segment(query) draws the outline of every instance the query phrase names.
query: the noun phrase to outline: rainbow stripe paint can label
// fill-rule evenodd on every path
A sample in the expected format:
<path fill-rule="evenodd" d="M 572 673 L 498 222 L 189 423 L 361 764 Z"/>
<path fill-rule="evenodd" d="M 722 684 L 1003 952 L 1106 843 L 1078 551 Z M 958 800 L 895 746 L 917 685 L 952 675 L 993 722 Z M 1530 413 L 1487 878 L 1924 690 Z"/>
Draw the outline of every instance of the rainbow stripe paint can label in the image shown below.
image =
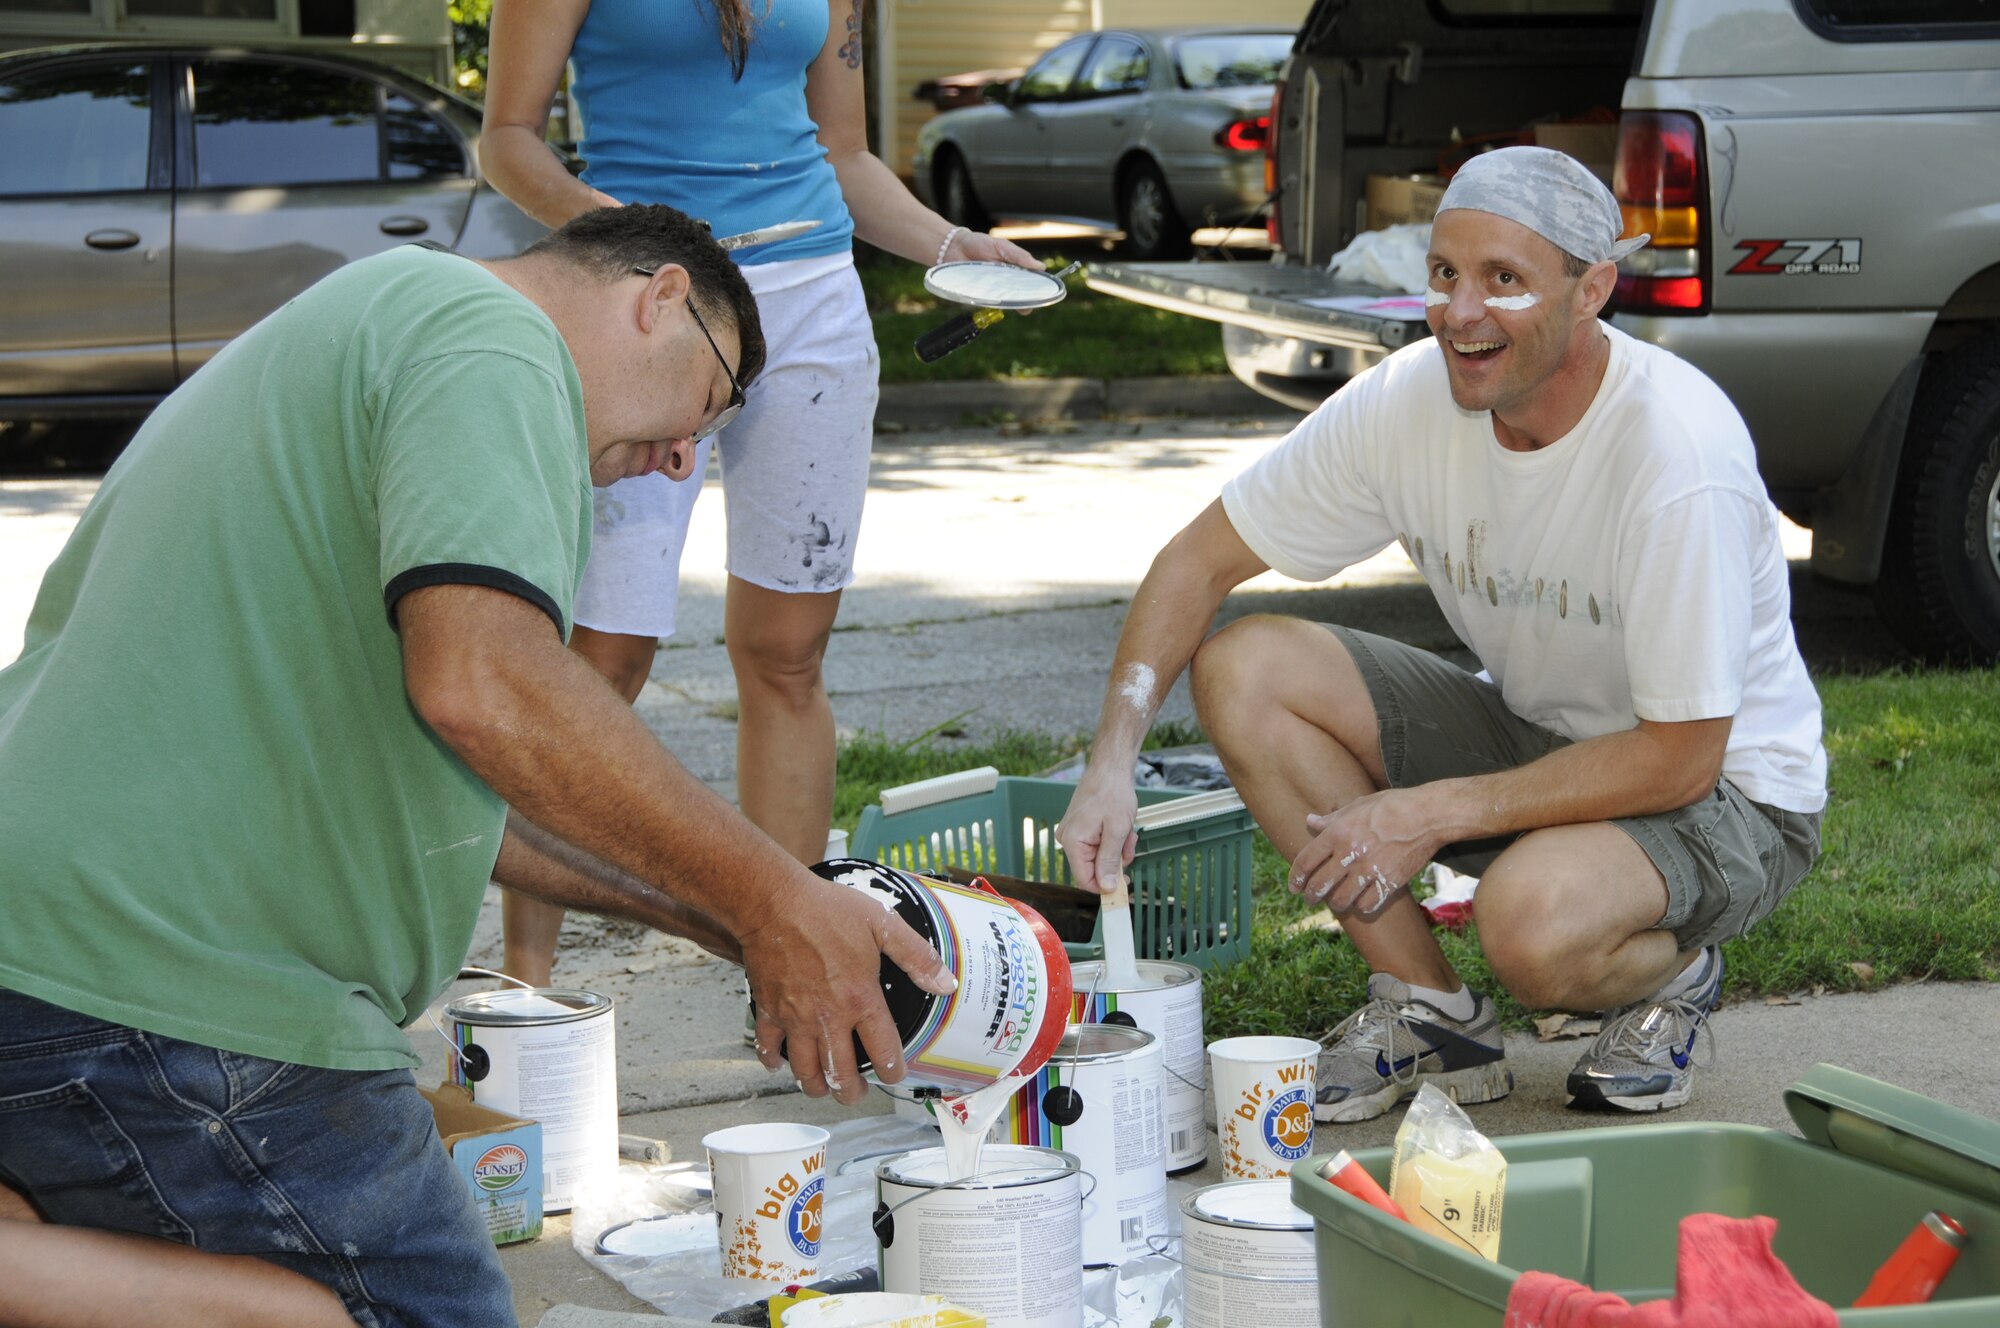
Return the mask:
<path fill-rule="evenodd" d="M 1104 987 L 1101 962 L 1078 963 L 1072 967 L 1072 1023 L 1124 1023 L 1152 1034 L 1161 1042 L 1164 1071 L 1164 1120 L 1168 1173 L 1199 1167 L 1208 1159 L 1207 1102 L 1208 1061 L 1203 1025 L 1201 970 L 1179 962 L 1142 960 L 1137 963 L 1141 984 L 1126 990 Z"/>
<path fill-rule="evenodd" d="M 1149 1238 L 1167 1235 L 1168 1209 L 1162 1114 L 1162 1055 L 1159 1041 L 1149 1032 L 1120 1025 L 1084 1024 L 1069 1028 L 1048 1063 L 1009 1100 L 1005 1114 L 996 1122 L 989 1137 L 998 1142 L 1055 1149 L 1076 1157 L 1089 1181 L 1083 1205 L 1083 1261 L 1086 1266 L 1114 1264 L 1149 1253 Z"/>
<path fill-rule="evenodd" d="M 1038 913 L 990 889 L 957 886 L 855 858 L 818 863 L 812 870 L 823 877 L 876 898 L 934 946 L 959 982 L 958 990 L 947 998 L 924 992 L 885 959 L 882 971 L 883 992 L 901 1035 L 909 1078 L 961 1091 L 977 1089 L 1011 1073 L 1030 1072 L 1046 1060 L 1066 1026 L 1071 999 L 1070 966 L 1062 944 Z"/>
<path fill-rule="evenodd" d="M 470 1088 L 474 1104 L 541 1124 L 543 1207 L 546 1213 L 568 1212 L 578 1185 L 616 1172 L 618 1130 L 614 1008 L 611 999 L 589 991 L 513 988 L 464 996 L 448 1003 L 443 1011 L 459 1054 L 452 1059 L 452 1081 Z"/>
<path fill-rule="evenodd" d="M 1049 1149 L 988 1145 L 976 1177 L 949 1182 L 949 1165 L 943 1148 L 924 1149 L 887 1159 L 876 1166 L 877 1207 L 873 1219 L 883 1291 L 904 1294 L 935 1294 L 986 1317 L 988 1328 L 1080 1328 L 1082 1321 L 1082 1187 L 1077 1159 Z"/>
<path fill-rule="evenodd" d="M 1320 1321 L 1317 1274 L 1311 1218 L 1292 1204 L 1288 1180 L 1254 1180 L 1229 1182 L 1200 1189 L 1182 1202 L 1182 1249 L 1185 1328 L 1318 1328 Z"/>

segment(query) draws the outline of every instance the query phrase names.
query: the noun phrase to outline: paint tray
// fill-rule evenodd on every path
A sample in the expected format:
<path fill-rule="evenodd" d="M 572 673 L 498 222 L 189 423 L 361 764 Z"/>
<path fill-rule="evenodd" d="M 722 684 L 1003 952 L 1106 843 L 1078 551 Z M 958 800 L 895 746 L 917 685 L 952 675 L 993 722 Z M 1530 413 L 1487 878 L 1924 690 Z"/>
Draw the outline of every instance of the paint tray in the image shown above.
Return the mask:
<path fill-rule="evenodd" d="M 1498 1324 L 1519 1272 L 1537 1268 L 1639 1302 L 1673 1296 L 1680 1220 L 1696 1212 L 1777 1219 L 1773 1250 L 1804 1289 L 1836 1309 L 1839 1323 L 1857 1328 L 1962 1328 L 2000 1324 L 2000 1124 L 1835 1066 L 1820 1064 L 1785 1090 L 1785 1104 L 1804 1137 L 1761 1127 L 1722 1123 L 1626 1124 L 1493 1139 L 1509 1162 L 1498 1263 L 1446 1245 L 1338 1190 L 1317 1174 L 1320 1156 L 1292 1172 L 1292 1202 L 1313 1218 L 1322 1323 L 1328 1328 L 1378 1328 L 1386 1324 Z M 1929 1303 L 1898 1307 L 1848 1308 L 1905 1236 L 1934 1208 L 1965 1226 L 1971 1239 Z M 1372 1175 L 1387 1183 L 1389 1148 L 1354 1155 Z"/>
<path fill-rule="evenodd" d="M 1103 958 L 1095 896 L 1077 892 L 1073 904 L 1063 898 L 1072 877 L 1054 830 L 1076 789 L 1074 782 L 1000 776 L 988 766 L 884 791 L 881 804 L 865 809 L 849 844 L 852 855 L 936 878 L 984 874 L 997 889 L 1047 913 L 1073 962 Z M 1234 790 L 1206 792 L 1138 788 L 1137 853 L 1129 869 L 1137 957 L 1183 962 L 1208 971 L 1247 956 L 1251 941 L 1253 820 Z"/>

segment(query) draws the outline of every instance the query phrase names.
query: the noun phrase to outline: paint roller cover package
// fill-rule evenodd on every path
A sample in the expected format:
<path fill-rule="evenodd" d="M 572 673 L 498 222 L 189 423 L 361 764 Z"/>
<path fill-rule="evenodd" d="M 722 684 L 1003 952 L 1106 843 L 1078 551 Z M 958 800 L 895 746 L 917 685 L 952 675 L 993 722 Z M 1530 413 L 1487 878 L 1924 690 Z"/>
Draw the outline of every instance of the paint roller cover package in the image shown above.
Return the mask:
<path fill-rule="evenodd" d="M 445 1083 L 435 1089 L 418 1089 L 433 1109 L 437 1131 L 457 1171 L 465 1180 L 495 1242 L 500 1245 L 539 1238 L 544 1225 L 541 1125 L 474 1104 L 465 1088 Z"/>

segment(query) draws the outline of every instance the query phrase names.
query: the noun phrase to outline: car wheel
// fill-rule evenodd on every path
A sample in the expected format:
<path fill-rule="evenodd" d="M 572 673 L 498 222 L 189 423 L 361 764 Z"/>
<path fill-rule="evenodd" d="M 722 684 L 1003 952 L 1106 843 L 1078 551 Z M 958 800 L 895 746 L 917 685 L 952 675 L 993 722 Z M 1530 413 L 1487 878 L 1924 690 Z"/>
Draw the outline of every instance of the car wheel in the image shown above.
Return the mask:
<path fill-rule="evenodd" d="M 954 225 L 977 231 L 990 230 L 991 220 L 978 200 L 968 169 L 961 155 L 955 149 L 940 152 L 938 195 L 940 214 Z"/>
<path fill-rule="evenodd" d="M 1130 257 L 1144 261 L 1181 259 L 1191 254 L 1190 232 L 1182 221 L 1160 169 L 1149 161 L 1141 161 L 1132 167 L 1124 176 L 1119 199 L 1119 220 L 1126 237 L 1125 248 Z"/>
<path fill-rule="evenodd" d="M 1895 634 L 1915 653 L 1931 661 L 1978 662 L 2000 658 L 2000 335 L 1990 334 L 1958 348 L 1928 371 L 1914 407 L 1876 595 L 1878 610 Z"/>

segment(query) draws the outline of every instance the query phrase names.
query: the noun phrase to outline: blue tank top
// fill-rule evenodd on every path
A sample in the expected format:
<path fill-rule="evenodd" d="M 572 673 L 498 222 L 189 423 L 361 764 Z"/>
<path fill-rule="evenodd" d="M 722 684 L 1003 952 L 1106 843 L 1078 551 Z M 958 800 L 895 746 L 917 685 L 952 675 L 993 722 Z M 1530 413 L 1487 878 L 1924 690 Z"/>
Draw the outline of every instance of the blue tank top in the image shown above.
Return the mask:
<path fill-rule="evenodd" d="M 767 0 L 749 0 L 753 20 L 743 77 L 734 80 L 709 0 L 593 0 L 572 48 L 573 92 L 584 123 L 585 182 L 624 203 L 666 203 L 709 222 L 717 238 L 801 218 L 823 223 L 799 238 L 735 251 L 737 262 L 747 265 L 844 253 L 851 248 L 853 225 L 805 102 L 805 70 L 828 40 L 829 10 L 826 0 Z"/>

